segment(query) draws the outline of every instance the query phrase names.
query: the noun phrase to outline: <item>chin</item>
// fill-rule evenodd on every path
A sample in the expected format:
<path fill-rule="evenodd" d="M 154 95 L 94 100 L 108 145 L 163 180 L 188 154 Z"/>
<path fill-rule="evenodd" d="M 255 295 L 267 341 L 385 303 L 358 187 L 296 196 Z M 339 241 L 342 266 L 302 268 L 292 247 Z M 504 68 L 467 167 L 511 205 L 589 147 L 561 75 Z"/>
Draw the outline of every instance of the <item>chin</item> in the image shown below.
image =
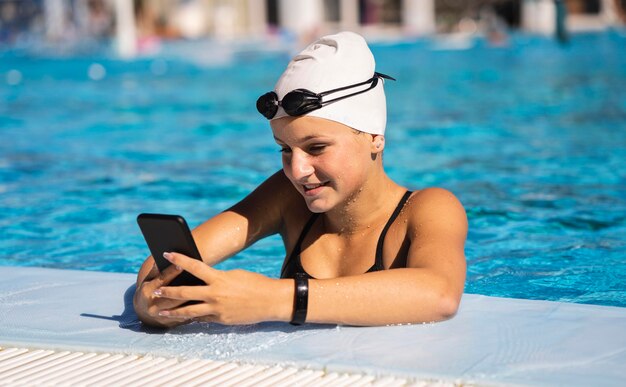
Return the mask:
<path fill-rule="evenodd" d="M 306 203 L 309 210 L 314 213 L 324 213 L 328 211 L 333 208 L 326 201 L 318 199 L 315 199 L 310 201 L 306 199 Z"/>

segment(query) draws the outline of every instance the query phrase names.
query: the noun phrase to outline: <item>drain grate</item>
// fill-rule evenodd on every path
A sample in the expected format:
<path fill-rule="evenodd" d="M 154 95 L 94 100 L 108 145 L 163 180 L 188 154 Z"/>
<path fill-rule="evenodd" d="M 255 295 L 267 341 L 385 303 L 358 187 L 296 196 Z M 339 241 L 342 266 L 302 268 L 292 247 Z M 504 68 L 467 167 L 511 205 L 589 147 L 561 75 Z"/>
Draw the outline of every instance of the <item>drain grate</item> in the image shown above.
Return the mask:
<path fill-rule="evenodd" d="M 420 386 L 446 386 L 451 384 L 440 382 L 414 380 L 389 376 L 376 376 L 363 374 L 341 373 L 291 367 L 246 364 L 202 359 L 184 360 L 173 358 L 102 353 L 60 351 L 19 348 L 0 348 L 0 386 L 29 385 L 90 385 L 141 386 L 145 385 L 224 386 L 291 386 L 295 385 L 320 386 L 328 385 L 337 386 L 403 386 L 407 385 Z"/>

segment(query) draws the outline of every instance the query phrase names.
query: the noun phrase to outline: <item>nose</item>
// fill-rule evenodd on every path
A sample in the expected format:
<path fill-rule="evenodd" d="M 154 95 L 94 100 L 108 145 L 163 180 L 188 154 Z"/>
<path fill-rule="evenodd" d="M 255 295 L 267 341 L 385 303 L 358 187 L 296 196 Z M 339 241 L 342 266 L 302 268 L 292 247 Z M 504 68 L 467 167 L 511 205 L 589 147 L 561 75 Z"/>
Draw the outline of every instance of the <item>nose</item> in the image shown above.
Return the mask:
<path fill-rule="evenodd" d="M 299 181 L 305 180 L 309 176 L 314 173 L 314 168 L 308 155 L 304 152 L 299 152 L 294 150 L 289 160 L 285 160 L 285 166 L 289 168 L 292 176 L 294 180 Z"/>

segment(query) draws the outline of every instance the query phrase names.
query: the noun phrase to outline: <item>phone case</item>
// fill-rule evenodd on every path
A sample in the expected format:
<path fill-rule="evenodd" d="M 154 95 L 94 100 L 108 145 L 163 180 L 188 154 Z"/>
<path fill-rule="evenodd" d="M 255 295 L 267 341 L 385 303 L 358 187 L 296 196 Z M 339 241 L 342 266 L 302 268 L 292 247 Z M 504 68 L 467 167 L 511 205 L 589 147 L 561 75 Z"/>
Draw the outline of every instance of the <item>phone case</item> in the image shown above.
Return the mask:
<path fill-rule="evenodd" d="M 190 230 L 184 218 L 178 215 L 160 214 L 152 214 L 144 213 L 137 216 L 137 222 L 152 255 L 160 272 L 164 270 L 172 263 L 163 258 L 163 252 L 175 252 L 183 254 L 195 259 L 202 260 Z M 205 283 L 188 272 L 182 271 L 168 286 L 193 285 L 204 285 Z"/>

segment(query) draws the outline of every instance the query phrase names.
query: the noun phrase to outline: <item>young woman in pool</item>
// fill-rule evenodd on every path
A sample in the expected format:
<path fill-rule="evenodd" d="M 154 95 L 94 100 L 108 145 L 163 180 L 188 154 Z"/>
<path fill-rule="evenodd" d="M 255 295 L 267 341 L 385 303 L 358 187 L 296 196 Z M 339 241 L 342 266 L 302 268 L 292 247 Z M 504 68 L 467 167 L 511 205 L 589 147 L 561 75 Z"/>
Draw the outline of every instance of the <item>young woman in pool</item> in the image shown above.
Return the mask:
<path fill-rule="evenodd" d="M 375 72 L 375 61 L 364 39 L 357 34 L 346 32 L 322 38 L 294 57 L 277 83 L 274 91 L 260 97 L 256 108 L 269 120 L 274 138 L 282 153 L 283 169 L 269 178 L 243 200 L 196 228 L 193 233 L 204 263 L 173 252 L 164 255 L 174 264 L 159 274 L 151 256 L 145 261 L 138 275 L 134 305 L 139 318 L 146 324 L 169 327 L 192 321 L 244 324 L 266 321 L 333 323 L 352 325 L 378 325 L 437 321 L 449 318 L 456 313 L 463 292 L 466 269 L 464 250 L 467 228 L 466 212 L 453 194 L 441 188 L 427 188 L 412 192 L 392 181 L 383 170 L 382 156 L 385 145 L 386 104 L 383 86 L 385 75 Z M 221 271 L 211 267 L 263 238 L 276 233 L 282 236 L 287 254 L 279 280 L 243 270 Z M 166 286 L 184 269 L 206 282 L 206 286 Z"/>

